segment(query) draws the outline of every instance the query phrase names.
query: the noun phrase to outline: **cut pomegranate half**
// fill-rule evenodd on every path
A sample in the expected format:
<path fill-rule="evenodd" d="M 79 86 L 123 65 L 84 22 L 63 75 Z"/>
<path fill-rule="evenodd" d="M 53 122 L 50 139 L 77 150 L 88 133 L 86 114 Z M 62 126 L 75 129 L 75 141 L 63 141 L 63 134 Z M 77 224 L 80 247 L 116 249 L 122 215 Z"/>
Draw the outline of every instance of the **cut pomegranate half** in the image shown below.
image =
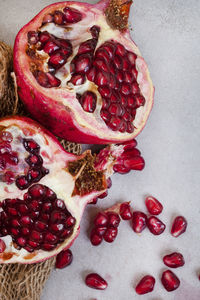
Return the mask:
<path fill-rule="evenodd" d="M 129 140 L 138 135 L 145 125 L 152 107 L 154 91 L 147 66 L 136 45 L 131 39 L 128 27 L 128 17 L 131 1 L 125 1 L 103 0 L 96 4 L 92 4 L 72 2 L 61 2 L 49 5 L 45 8 L 32 20 L 21 29 L 16 38 L 14 49 L 14 68 L 17 80 L 18 92 L 26 107 L 33 117 L 38 120 L 58 136 L 77 142 L 98 144 L 113 143 L 118 143 Z"/>
<path fill-rule="evenodd" d="M 53 135 L 52 135 L 38 124 L 27 118 L 13 117 L 0 120 L 0 239 L 0 263 L 31 263 L 41 261 L 58 254 L 60 252 L 69 248 L 79 233 L 80 222 L 83 211 L 87 203 L 92 202 L 94 198 L 99 196 L 105 192 L 109 185 L 109 178 L 114 172 L 113 168 L 121 159 L 121 155 L 127 151 L 127 147 L 131 147 L 135 146 L 135 141 L 131 141 L 129 145 L 109 145 L 94 156 L 88 151 L 79 156 L 66 152 Z M 119 220 L 108 215 L 108 222 L 114 226 L 116 226 Z"/>

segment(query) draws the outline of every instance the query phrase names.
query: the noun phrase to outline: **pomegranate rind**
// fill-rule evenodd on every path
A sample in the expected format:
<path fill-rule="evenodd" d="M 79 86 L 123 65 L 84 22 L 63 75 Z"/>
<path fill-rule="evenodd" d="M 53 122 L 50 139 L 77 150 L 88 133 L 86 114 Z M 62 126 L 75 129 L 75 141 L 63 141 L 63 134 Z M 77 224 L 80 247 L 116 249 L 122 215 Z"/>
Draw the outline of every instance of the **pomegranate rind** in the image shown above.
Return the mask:
<path fill-rule="evenodd" d="M 136 45 L 132 41 L 128 30 L 122 33 L 118 30 L 110 28 L 106 20 L 106 16 L 102 14 L 102 9 L 104 10 L 108 4 L 108 1 L 104 2 L 102 1 L 95 5 L 83 3 L 67 2 L 61 2 L 50 5 L 45 8 L 25 26 L 21 29 L 16 38 L 14 48 L 14 66 L 17 82 L 19 95 L 28 110 L 36 120 L 38 120 L 56 135 L 75 142 L 93 144 L 117 143 L 130 140 L 137 136 L 144 127 L 146 123 L 151 110 L 153 103 L 154 90 L 147 66 Z M 146 100 L 145 105 L 137 109 L 136 117 L 134 123 L 135 128 L 133 133 L 122 133 L 109 129 L 105 123 L 91 115 L 91 117 L 83 110 L 76 98 L 76 94 L 64 88 L 55 88 L 45 88 L 39 85 L 33 75 L 30 71 L 29 60 L 26 55 L 27 39 L 27 32 L 35 30 L 41 26 L 44 15 L 48 14 L 64 6 L 72 7 L 80 10 L 84 17 L 87 15 L 88 22 L 92 24 L 95 17 L 95 24 L 103 24 L 105 31 L 110 30 L 112 34 L 109 38 L 126 45 L 127 50 L 132 51 L 138 55 L 136 62 L 136 68 L 138 72 L 137 80 L 142 94 Z"/>

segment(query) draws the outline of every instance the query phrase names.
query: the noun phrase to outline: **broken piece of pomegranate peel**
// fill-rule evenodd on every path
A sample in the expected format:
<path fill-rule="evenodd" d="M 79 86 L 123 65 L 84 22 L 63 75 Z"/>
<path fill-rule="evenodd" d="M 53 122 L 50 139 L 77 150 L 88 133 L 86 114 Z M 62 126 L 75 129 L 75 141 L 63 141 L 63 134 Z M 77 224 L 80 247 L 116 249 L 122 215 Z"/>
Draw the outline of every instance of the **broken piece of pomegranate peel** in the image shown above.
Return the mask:
<path fill-rule="evenodd" d="M 128 27 L 128 17 L 131 1 L 115 0 L 103 0 L 95 4 L 72 2 L 61 2 L 49 5 L 45 8 L 27 24 L 21 29 L 16 38 L 14 48 L 14 69 L 17 81 L 19 95 L 31 115 L 38 120 L 56 135 L 71 141 L 92 144 L 120 143 L 132 139 L 140 133 L 146 123 L 152 107 L 154 90 L 147 66 L 137 46 L 131 39 Z"/>

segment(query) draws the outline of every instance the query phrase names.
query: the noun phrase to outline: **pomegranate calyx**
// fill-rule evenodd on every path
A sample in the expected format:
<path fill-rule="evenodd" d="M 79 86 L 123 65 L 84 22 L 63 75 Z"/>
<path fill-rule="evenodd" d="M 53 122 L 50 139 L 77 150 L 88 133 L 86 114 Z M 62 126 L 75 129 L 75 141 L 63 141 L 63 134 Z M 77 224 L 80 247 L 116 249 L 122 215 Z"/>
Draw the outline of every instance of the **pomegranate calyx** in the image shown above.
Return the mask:
<path fill-rule="evenodd" d="M 130 9 L 132 2 L 132 0 L 111 0 L 105 12 L 108 23 L 110 24 L 112 28 L 122 31 L 126 30 L 128 26 L 128 20 Z"/>

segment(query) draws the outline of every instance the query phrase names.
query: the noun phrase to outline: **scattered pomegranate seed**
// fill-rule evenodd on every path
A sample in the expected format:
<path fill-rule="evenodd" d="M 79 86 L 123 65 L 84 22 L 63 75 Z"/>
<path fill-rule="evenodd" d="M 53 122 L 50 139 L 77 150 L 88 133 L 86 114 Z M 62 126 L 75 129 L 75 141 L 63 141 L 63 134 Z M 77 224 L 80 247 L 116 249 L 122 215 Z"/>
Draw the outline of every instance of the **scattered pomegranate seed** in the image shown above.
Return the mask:
<path fill-rule="evenodd" d="M 171 268 L 177 268 L 183 266 L 185 263 L 183 255 L 180 253 L 175 252 L 173 253 L 172 253 L 163 257 L 163 260 L 164 264 Z"/>
<path fill-rule="evenodd" d="M 171 271 L 169 270 L 167 270 L 163 272 L 161 279 L 161 281 L 166 290 L 169 292 L 176 290 L 179 286 L 180 285 L 180 281 L 178 277 Z"/>
<path fill-rule="evenodd" d="M 177 237 L 184 233 L 185 232 L 187 227 L 187 223 L 186 219 L 182 216 L 177 216 L 173 222 L 171 230 L 171 234 L 175 237 Z"/>
<path fill-rule="evenodd" d="M 138 211 L 134 211 L 132 215 L 132 226 L 133 230 L 137 233 L 140 233 L 145 229 L 147 220 L 147 216 L 142 212 Z"/>
<path fill-rule="evenodd" d="M 155 283 L 155 278 L 153 276 L 147 275 L 143 277 L 137 285 L 135 289 L 137 294 L 141 295 L 144 294 L 148 293 L 153 291 Z"/>
<path fill-rule="evenodd" d="M 3 253 L 5 251 L 6 247 L 6 246 L 5 242 L 1 239 L 0 240 L 0 253 Z"/>
<path fill-rule="evenodd" d="M 103 238 L 102 237 L 96 230 L 96 228 L 93 228 L 92 232 L 91 230 L 90 240 L 92 244 L 92 245 L 96 246 L 100 244 L 101 244 Z M 101 228 L 100 226 L 99 228 Z"/>
<path fill-rule="evenodd" d="M 152 216 L 148 218 L 147 222 L 147 226 L 151 233 L 153 233 L 155 235 L 159 235 L 163 233 L 166 227 L 164 223 L 161 220 L 154 216 Z"/>
<path fill-rule="evenodd" d="M 64 250 L 59 253 L 56 257 L 56 268 L 61 269 L 68 266 L 72 263 L 73 257 L 72 251 L 69 249 L 65 250 Z"/>
<path fill-rule="evenodd" d="M 118 227 L 120 222 L 120 218 L 118 214 L 114 212 L 109 212 L 107 213 L 108 219 L 108 226 L 110 227 L 114 227 L 114 228 Z"/>
<path fill-rule="evenodd" d="M 108 222 L 108 216 L 107 214 L 103 212 L 99 212 L 96 216 L 94 222 L 94 224 L 96 227 L 101 226 L 107 226 Z"/>
<path fill-rule="evenodd" d="M 120 207 L 120 215 L 123 220 L 130 220 L 132 217 L 130 205 L 128 202 L 125 202 L 121 204 Z"/>
<path fill-rule="evenodd" d="M 150 214 L 154 215 L 158 215 L 162 212 L 163 208 L 162 204 L 155 198 L 151 196 L 147 196 L 149 197 L 146 197 L 145 202 L 147 208 Z"/>
<path fill-rule="evenodd" d="M 90 273 L 92 274 L 88 274 L 85 279 L 85 282 L 88 287 L 100 290 L 104 290 L 106 289 L 108 285 L 106 281 L 99 275 L 96 273 Z"/>
<path fill-rule="evenodd" d="M 109 227 L 106 231 L 104 235 L 103 236 L 104 240 L 109 243 L 112 243 L 115 239 L 118 233 L 118 229 L 113 227 Z"/>

